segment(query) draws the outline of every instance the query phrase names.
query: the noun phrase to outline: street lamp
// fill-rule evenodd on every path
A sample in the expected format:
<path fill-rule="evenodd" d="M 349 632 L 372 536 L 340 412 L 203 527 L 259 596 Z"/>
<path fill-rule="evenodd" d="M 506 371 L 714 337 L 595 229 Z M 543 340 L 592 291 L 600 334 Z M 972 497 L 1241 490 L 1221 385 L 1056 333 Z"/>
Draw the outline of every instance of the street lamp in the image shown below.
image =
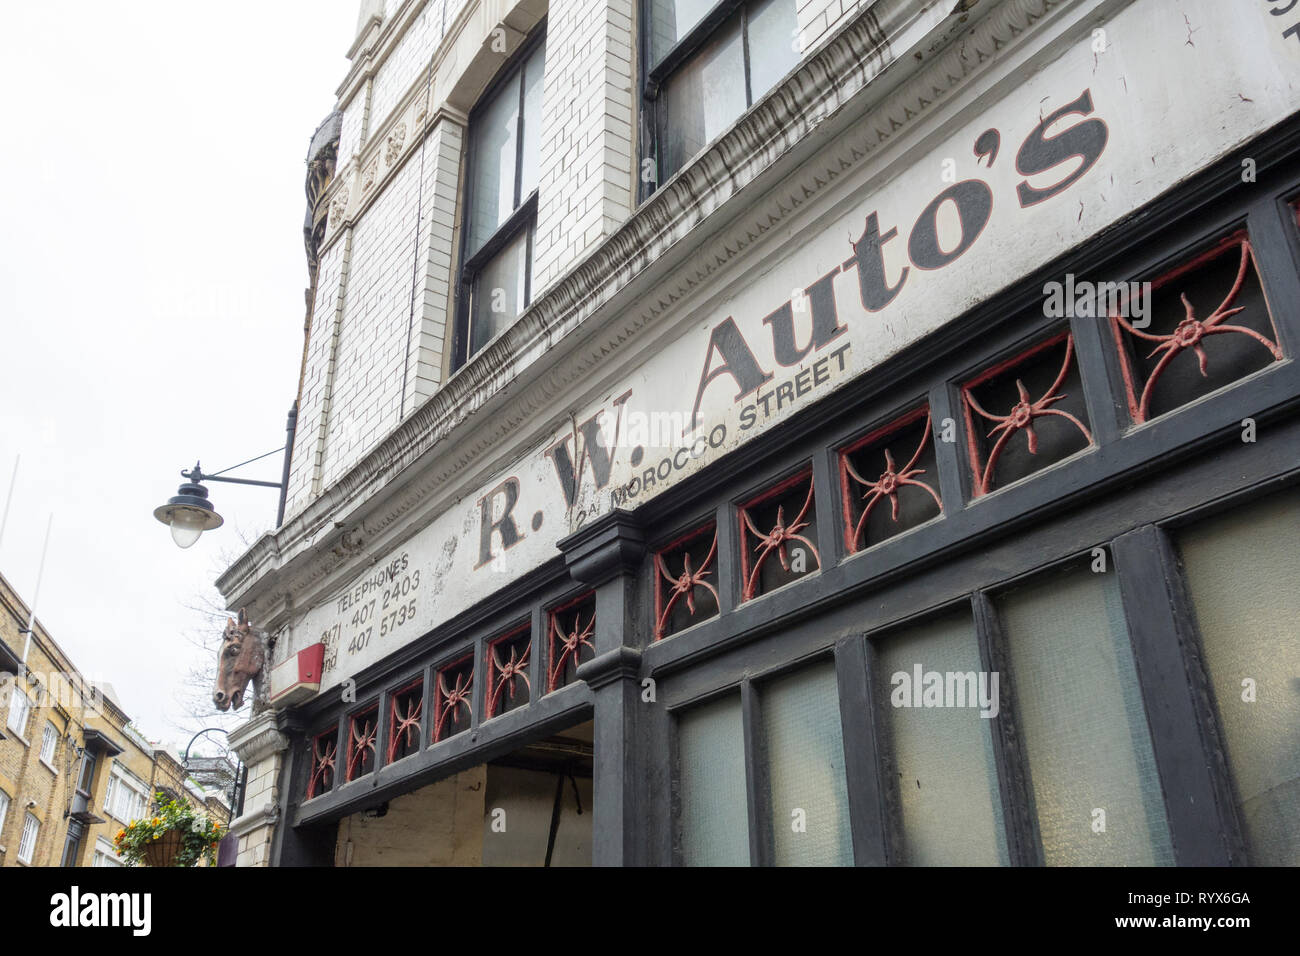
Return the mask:
<path fill-rule="evenodd" d="M 154 511 L 154 516 L 161 522 L 170 526 L 172 538 L 178 547 L 185 549 L 196 543 L 202 532 L 220 527 L 225 522 L 208 501 L 208 491 L 196 478 L 181 485 L 176 495 Z M 182 472 L 187 478 L 192 475 L 203 476 L 200 467 L 197 462 L 191 473 Z"/>
<path fill-rule="evenodd" d="M 296 428 L 297 406 L 296 401 L 288 414 L 287 427 L 287 440 L 285 446 L 213 474 L 204 474 L 198 461 L 192 470 L 180 472 L 187 480 L 167 502 L 154 510 L 154 516 L 160 522 L 170 527 L 172 537 L 177 546 L 183 549 L 191 547 L 205 531 L 219 528 L 225 521 L 208 500 L 208 490 L 201 482 L 216 481 L 280 489 L 281 493 L 277 517 L 277 528 L 283 521 L 292 449 Z M 285 452 L 281 483 L 229 477 L 225 473 L 280 452 Z"/>

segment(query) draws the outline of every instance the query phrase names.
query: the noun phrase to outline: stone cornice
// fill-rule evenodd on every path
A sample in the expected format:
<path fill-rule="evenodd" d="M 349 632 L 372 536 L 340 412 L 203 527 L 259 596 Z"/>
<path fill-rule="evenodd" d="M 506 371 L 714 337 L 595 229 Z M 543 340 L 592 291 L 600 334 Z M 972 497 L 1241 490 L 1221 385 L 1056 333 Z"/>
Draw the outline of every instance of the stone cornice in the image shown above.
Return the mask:
<path fill-rule="evenodd" d="M 951 0 L 919 10 L 911 0 L 880 0 L 838 32 L 700 156 L 665 184 L 610 236 L 540 295 L 514 325 L 485 348 L 360 462 L 273 533 L 264 534 L 216 583 L 229 604 L 257 605 L 268 628 L 282 626 L 291 611 L 290 593 L 300 604 L 345 581 L 447 507 L 479 477 L 550 422 L 555 399 L 620 361 L 627 345 L 810 200 L 933 110 L 986 65 L 1021 39 L 1064 0 L 1004 0 L 1000 4 Z M 764 188 L 787 178 L 756 205 L 727 203 L 745 187 Z M 475 427 L 489 411 L 493 427 Z"/>

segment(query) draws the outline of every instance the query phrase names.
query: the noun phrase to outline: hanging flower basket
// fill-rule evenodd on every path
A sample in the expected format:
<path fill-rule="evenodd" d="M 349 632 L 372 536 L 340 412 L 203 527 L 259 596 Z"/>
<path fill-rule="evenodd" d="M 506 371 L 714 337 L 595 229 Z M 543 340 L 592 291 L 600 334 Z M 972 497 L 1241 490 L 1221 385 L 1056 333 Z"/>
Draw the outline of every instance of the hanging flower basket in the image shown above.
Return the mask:
<path fill-rule="evenodd" d="M 156 815 L 131 822 L 117 834 L 114 841 L 117 854 L 130 864 L 141 864 L 151 867 L 191 867 L 202 861 L 209 865 L 215 864 L 215 852 L 223 833 L 221 824 L 197 813 L 188 803 L 169 800 L 159 792 Z"/>
<path fill-rule="evenodd" d="M 150 867 L 170 867 L 175 866 L 184 844 L 184 836 L 182 832 L 176 829 L 170 829 L 161 833 L 143 847 L 143 862 Z"/>

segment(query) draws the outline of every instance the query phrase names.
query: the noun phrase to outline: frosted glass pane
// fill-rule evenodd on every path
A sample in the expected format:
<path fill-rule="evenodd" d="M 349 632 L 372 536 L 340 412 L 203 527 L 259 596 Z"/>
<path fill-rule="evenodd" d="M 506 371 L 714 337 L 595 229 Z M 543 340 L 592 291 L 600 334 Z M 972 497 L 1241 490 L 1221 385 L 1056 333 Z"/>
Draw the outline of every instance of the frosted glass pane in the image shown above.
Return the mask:
<path fill-rule="evenodd" d="M 834 663 L 827 661 L 763 685 L 759 695 L 770 789 L 775 864 L 780 865 L 852 865 L 853 861 L 839 704 Z"/>
<path fill-rule="evenodd" d="M 663 94 L 666 103 L 667 121 L 663 146 L 662 173 L 666 179 L 730 126 L 747 109 L 744 67 L 744 55 L 739 16 L 736 16 L 718 30 L 666 84 Z"/>
<path fill-rule="evenodd" d="M 471 154 L 470 223 L 467 256 L 477 251 L 514 210 L 520 86 L 517 76 L 501 87 L 490 104 L 471 123 L 472 150 Z"/>
<path fill-rule="evenodd" d="M 918 664 L 924 673 L 957 674 L 975 673 L 977 682 L 981 666 L 975 632 L 968 614 L 936 620 L 898 632 L 876 642 L 875 693 L 883 717 L 879 735 L 886 745 L 886 766 L 897 786 L 901 807 L 904 863 L 908 865 L 1007 865 L 1008 859 L 992 738 L 992 719 L 981 717 L 979 706 L 921 707 L 901 705 L 915 697 L 903 693 L 912 689 Z M 986 676 L 986 689 L 993 689 Z"/>
<path fill-rule="evenodd" d="M 1300 594 L 1296 574 L 1297 544 L 1300 540 L 1300 502 L 1292 491 L 1204 523 L 1181 534 L 1179 545 L 1209 674 L 1214 688 L 1220 723 L 1245 829 L 1252 864 L 1300 866 Z M 1245 679 L 1254 681 L 1255 701 L 1243 701 Z"/>
<path fill-rule="evenodd" d="M 748 32 L 751 103 L 755 103 L 797 64 L 800 55 L 793 48 L 798 33 L 795 0 L 760 0 L 749 9 Z"/>
<path fill-rule="evenodd" d="M 742 718 L 739 694 L 691 710 L 679 720 L 678 742 L 681 808 L 680 828 L 684 863 L 693 866 L 747 866 L 749 862 L 747 801 Z"/>
<path fill-rule="evenodd" d="M 681 39 L 715 6 L 718 0 L 651 0 L 651 28 L 652 64 L 656 64 Z"/>
<path fill-rule="evenodd" d="M 526 307 L 526 284 L 525 261 L 528 243 L 528 230 L 524 229 L 514 237 L 481 268 L 475 280 L 471 311 L 470 354 L 475 354 L 490 340 L 514 322 Z"/>
<path fill-rule="evenodd" d="M 544 42 L 529 58 L 524 67 L 524 107 L 521 161 L 521 180 L 520 197 L 521 203 L 538 185 L 540 150 L 540 132 L 542 116 L 543 83 L 545 56 Z"/>
<path fill-rule="evenodd" d="M 1173 865 L 1172 847 L 1146 719 L 1114 572 L 1098 574 L 1083 566 L 1006 594 L 1001 602 L 1018 711 L 1046 863 L 1050 865 Z M 1094 810 L 1104 811 L 1104 833 L 1094 829 Z"/>

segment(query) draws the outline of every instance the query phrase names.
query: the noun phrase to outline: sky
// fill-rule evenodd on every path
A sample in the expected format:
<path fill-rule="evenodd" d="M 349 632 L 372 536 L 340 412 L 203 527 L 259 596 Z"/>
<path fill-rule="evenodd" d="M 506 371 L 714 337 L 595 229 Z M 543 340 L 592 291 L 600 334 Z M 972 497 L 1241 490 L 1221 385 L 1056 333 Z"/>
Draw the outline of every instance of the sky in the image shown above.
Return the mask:
<path fill-rule="evenodd" d="M 0 188 L 0 510 L 12 487 L 12 504 L 0 544 L 0 569 L 86 678 L 108 682 L 137 727 L 150 739 L 183 744 L 199 726 L 182 704 L 185 674 L 208 661 L 193 640 L 213 623 L 193 606 L 220 599 L 212 584 L 226 565 L 275 522 L 277 490 L 213 483 L 207 488 L 226 524 L 183 552 L 151 512 L 173 494 L 197 458 L 210 473 L 283 446 L 286 414 L 296 394 L 307 278 L 303 239 L 305 159 L 311 134 L 333 107 L 356 24 L 358 0 L 239 0 L 214 4 L 185 0 L 67 0 L 0 5 L 0 86 L 7 91 Z M 235 474 L 279 482 L 282 459 L 274 455 Z M 52 514 L 48 556 L 36 598 L 42 543 Z"/>

